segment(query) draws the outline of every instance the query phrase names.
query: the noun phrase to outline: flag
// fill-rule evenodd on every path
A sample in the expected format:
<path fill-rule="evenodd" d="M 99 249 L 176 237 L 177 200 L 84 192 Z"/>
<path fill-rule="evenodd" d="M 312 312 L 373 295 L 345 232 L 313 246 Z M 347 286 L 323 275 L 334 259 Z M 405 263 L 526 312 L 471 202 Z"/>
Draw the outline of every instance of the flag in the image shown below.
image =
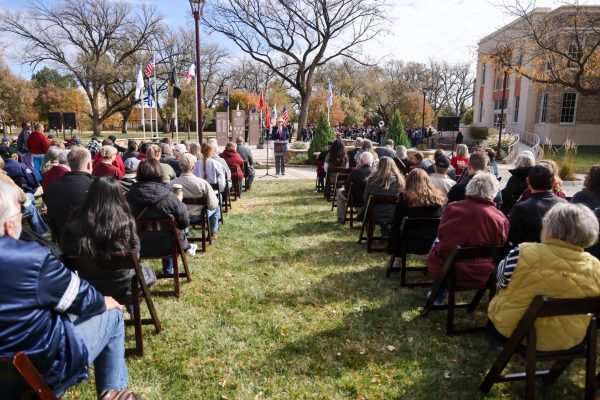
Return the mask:
<path fill-rule="evenodd" d="M 257 106 L 255 105 L 252 112 L 255 113 L 257 113 Z"/>
<path fill-rule="evenodd" d="M 332 107 L 333 103 L 333 93 L 330 81 L 329 83 L 328 88 L 328 94 L 327 107 L 328 109 Z"/>
<path fill-rule="evenodd" d="M 195 64 L 191 64 L 185 76 L 186 77 L 186 81 L 189 83 L 190 80 L 196 76 L 196 66 Z"/>
<path fill-rule="evenodd" d="M 261 109 L 262 110 L 265 105 L 264 98 L 264 94 L 261 90 L 259 102 L 259 109 Z"/>
<path fill-rule="evenodd" d="M 265 127 L 268 129 L 270 129 L 271 125 L 271 119 L 270 117 L 268 104 L 265 103 Z"/>
<path fill-rule="evenodd" d="M 275 123 L 277 119 L 277 108 L 276 103 L 273 110 L 272 118 Z"/>
<path fill-rule="evenodd" d="M 135 96 L 136 100 L 139 100 L 143 98 L 144 82 L 144 80 L 142 70 L 142 66 L 140 65 L 138 73 L 135 91 Z"/>
<path fill-rule="evenodd" d="M 152 58 L 149 62 L 146 67 L 145 73 L 147 77 L 150 77 L 152 74 L 152 72 L 155 68 L 155 63 L 154 54 Z"/>
<path fill-rule="evenodd" d="M 148 81 L 147 92 L 147 103 L 149 107 L 153 107 L 153 103 L 152 90 L 150 80 Z"/>
<path fill-rule="evenodd" d="M 181 90 L 178 79 L 176 67 L 175 66 L 172 70 L 171 77 L 171 83 L 173 86 L 173 96 L 174 100 L 179 98 L 181 94 Z"/>
<path fill-rule="evenodd" d="M 289 116 L 288 114 L 287 107 L 284 105 L 282 117 L 286 126 L 288 123 Z"/>
<path fill-rule="evenodd" d="M 230 103 L 229 100 L 229 88 L 227 88 L 226 91 L 224 103 L 224 107 L 227 108 L 229 108 Z"/>

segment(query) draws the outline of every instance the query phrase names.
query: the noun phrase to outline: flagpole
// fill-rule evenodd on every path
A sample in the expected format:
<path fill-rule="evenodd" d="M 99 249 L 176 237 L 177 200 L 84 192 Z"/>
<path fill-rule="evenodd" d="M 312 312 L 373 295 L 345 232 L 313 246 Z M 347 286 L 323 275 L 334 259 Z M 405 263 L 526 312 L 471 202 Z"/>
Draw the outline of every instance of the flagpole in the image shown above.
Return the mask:
<path fill-rule="evenodd" d="M 145 119 L 145 101 L 142 96 L 142 112 L 141 117 L 142 123 L 143 135 L 144 141 L 146 138 Z"/>
<path fill-rule="evenodd" d="M 199 118 L 198 107 L 196 107 L 196 112 L 197 130 L 197 140 L 198 138 L 200 127 L 200 123 Z M 195 88 L 195 92 L 196 104 L 198 104 L 198 91 L 197 87 L 198 85 L 196 83 Z M 196 76 L 195 74 L 194 79 L 198 80 L 197 74 L 196 72 Z M 201 146 L 201 143 L 197 143 L 200 144 Z"/>
<path fill-rule="evenodd" d="M 179 139 L 178 122 L 178 99 L 174 97 L 175 118 L 176 137 L 176 142 L 179 143 Z"/>
<path fill-rule="evenodd" d="M 156 124 L 156 137 L 160 136 L 159 135 L 159 131 L 158 120 L 159 120 L 158 113 L 158 99 L 156 73 L 156 68 L 157 70 L 156 63 L 156 59 L 153 53 L 153 59 L 155 66 L 153 70 L 154 79 L 155 105 L 154 103 L 155 108 Z"/>

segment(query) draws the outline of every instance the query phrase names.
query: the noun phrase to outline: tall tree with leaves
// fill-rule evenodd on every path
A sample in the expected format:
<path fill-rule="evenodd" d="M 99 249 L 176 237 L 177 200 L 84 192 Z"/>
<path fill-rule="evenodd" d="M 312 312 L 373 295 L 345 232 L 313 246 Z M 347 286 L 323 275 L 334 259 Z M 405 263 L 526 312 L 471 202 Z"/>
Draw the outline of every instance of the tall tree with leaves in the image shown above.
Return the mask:
<path fill-rule="evenodd" d="M 383 31 L 387 16 L 389 0 L 297 0 L 293 1 L 277 0 L 272 1 L 256 0 L 217 0 L 208 2 L 204 22 L 209 28 L 226 36 L 253 59 L 266 65 L 283 81 L 298 92 L 300 99 L 300 109 L 299 126 L 303 127 L 307 122 L 308 108 L 317 69 L 331 60 L 344 57 L 354 59 L 359 59 L 359 47 L 373 39 Z"/>
<path fill-rule="evenodd" d="M 310 162 L 312 163 L 316 162 L 316 157 L 313 153 L 323 151 L 327 149 L 328 142 L 334 140 L 335 137 L 328 120 L 326 112 L 322 111 L 320 114 L 319 121 L 315 131 L 315 133 L 308 150 L 309 158 Z"/>
<path fill-rule="evenodd" d="M 91 107 L 91 115 L 94 132 L 99 133 L 102 122 L 114 114 L 120 112 L 137 100 L 131 95 L 135 89 L 135 85 L 131 85 L 125 96 L 106 96 L 107 91 L 122 75 L 123 68 L 131 65 L 133 56 L 141 50 L 148 49 L 150 42 L 162 28 L 162 18 L 153 8 L 141 3 L 106 0 L 61 0 L 56 2 L 32 1 L 26 11 L 8 11 L 0 15 L 0 32 L 9 32 L 25 45 L 22 52 L 23 62 L 35 66 L 41 63 L 50 63 L 71 74 L 85 92 Z M 131 81 L 136 80 L 133 74 Z"/>
<path fill-rule="evenodd" d="M 390 122 L 386 136 L 386 139 L 392 139 L 397 147 L 399 145 L 403 145 L 407 148 L 411 147 L 410 146 L 410 142 L 405 131 L 400 112 L 396 110 L 393 115 Z"/>

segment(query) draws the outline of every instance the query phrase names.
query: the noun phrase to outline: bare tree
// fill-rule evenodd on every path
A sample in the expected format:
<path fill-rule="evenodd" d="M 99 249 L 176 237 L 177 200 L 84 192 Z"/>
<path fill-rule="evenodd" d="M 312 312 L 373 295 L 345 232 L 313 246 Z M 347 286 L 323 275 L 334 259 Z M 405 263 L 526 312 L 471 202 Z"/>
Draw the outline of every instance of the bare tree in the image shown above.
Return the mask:
<path fill-rule="evenodd" d="M 254 60 L 247 55 L 243 55 L 235 61 L 236 66 L 231 69 L 231 82 L 232 86 L 245 91 L 258 94 L 260 91 L 265 89 L 272 81 L 276 75 L 275 71 L 270 68 L 266 65 L 260 62 Z"/>
<path fill-rule="evenodd" d="M 518 73 L 539 84 L 559 85 L 576 90 L 585 95 L 600 94 L 600 7 L 584 5 L 577 0 L 565 0 L 562 6 L 549 12 L 536 10 L 534 1 L 506 2 L 503 6 L 507 13 L 517 18 L 514 28 L 505 31 L 504 37 L 499 41 L 498 46 L 502 51 L 491 49 L 490 57 L 497 59 L 499 54 L 507 54 L 511 56 L 497 60 L 507 69 Z"/>
<path fill-rule="evenodd" d="M 33 66 L 48 62 L 70 73 L 85 91 L 91 107 L 91 115 L 94 132 L 99 133 L 102 122 L 115 113 L 129 107 L 133 100 L 131 95 L 111 97 L 106 95 L 106 88 L 117 82 L 123 68 L 131 63 L 133 55 L 146 48 L 150 40 L 161 28 L 161 18 L 153 8 L 142 4 L 134 6 L 130 2 L 106 0 L 63 0 L 57 3 L 40 0 L 33 0 L 25 12 L 20 11 L 8 12 L 0 16 L 0 30 L 11 33 L 26 43 L 21 59 Z"/>
<path fill-rule="evenodd" d="M 383 24 L 387 19 L 387 0 L 274 0 L 270 1 L 258 0 L 217 0 L 208 4 L 203 22 L 213 30 L 222 33 L 253 59 L 266 65 L 292 88 L 298 91 L 301 100 L 299 126 L 306 125 L 309 105 L 316 70 L 330 61 L 339 57 L 358 59 L 357 49 L 383 31 Z"/>

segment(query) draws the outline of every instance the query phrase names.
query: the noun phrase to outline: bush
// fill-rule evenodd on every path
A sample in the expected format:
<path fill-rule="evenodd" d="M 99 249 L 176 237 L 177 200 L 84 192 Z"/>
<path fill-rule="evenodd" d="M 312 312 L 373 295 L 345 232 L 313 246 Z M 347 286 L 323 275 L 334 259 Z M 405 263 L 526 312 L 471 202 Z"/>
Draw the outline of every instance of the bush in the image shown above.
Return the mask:
<path fill-rule="evenodd" d="M 505 158 L 508 154 L 509 147 L 513 144 L 516 139 L 515 135 L 507 134 L 503 134 L 501 141 L 501 159 Z M 486 140 L 480 143 L 482 148 L 488 147 L 492 148 L 497 153 L 498 143 L 498 134 L 488 136 Z"/>
<path fill-rule="evenodd" d="M 397 110 L 392 117 L 386 136 L 386 139 L 390 139 L 394 141 L 395 146 L 403 145 L 407 148 L 410 148 L 410 142 L 406 134 L 401 117 L 401 113 Z"/>
<path fill-rule="evenodd" d="M 291 145 L 291 149 L 298 150 L 304 150 L 307 148 L 307 144 L 301 141 L 296 141 Z"/>
<path fill-rule="evenodd" d="M 309 163 L 309 155 L 306 153 L 299 153 L 295 155 L 294 156 L 294 157 L 288 160 L 287 163 L 289 165 L 308 165 Z"/>
<path fill-rule="evenodd" d="M 326 112 L 322 111 L 320 114 L 319 120 L 313 139 L 310 144 L 308 152 L 308 157 L 311 164 L 316 163 L 316 157 L 313 153 L 322 151 L 327 150 L 328 142 L 334 140 L 334 134 L 328 121 Z"/>
<path fill-rule="evenodd" d="M 488 128 L 484 127 L 471 127 L 470 130 L 470 135 L 473 141 L 480 142 L 487 140 L 489 137 L 489 132 Z"/>

